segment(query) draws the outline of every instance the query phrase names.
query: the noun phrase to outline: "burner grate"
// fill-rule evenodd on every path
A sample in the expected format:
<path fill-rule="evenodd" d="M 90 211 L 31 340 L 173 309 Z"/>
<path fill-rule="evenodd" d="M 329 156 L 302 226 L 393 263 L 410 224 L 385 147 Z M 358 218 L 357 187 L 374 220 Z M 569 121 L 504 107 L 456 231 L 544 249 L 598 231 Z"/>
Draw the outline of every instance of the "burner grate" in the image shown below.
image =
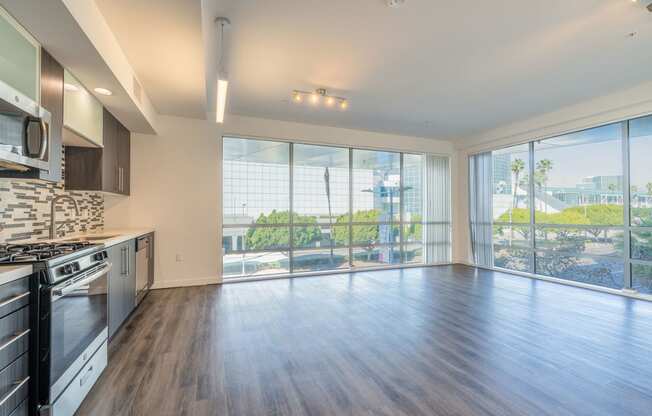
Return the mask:
<path fill-rule="evenodd" d="M 94 245 L 89 242 L 63 242 L 61 243 L 39 243 L 17 244 L 8 244 L 0 245 L 0 264 L 7 264 L 25 262 L 32 262 L 46 260 L 73 252 Z"/>

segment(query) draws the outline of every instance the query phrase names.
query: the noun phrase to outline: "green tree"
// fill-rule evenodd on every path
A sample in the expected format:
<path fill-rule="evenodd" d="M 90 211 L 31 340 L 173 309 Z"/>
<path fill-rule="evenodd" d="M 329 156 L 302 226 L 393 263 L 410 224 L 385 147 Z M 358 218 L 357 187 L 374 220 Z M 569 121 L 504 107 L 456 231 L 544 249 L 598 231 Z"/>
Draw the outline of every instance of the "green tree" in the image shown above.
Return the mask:
<path fill-rule="evenodd" d="M 529 232 L 530 212 L 528 208 L 515 208 L 510 212 L 506 212 L 501 215 L 496 221 L 497 222 L 514 223 L 517 228 L 516 229 L 512 228 L 512 232 L 515 231 L 522 235 L 524 239 L 529 239 Z M 503 231 L 502 227 L 497 227 L 497 231 L 502 235 Z M 523 225 L 528 224 L 527 226 L 523 226 L 519 227 L 519 225 Z M 509 237 L 513 239 L 511 232 Z"/>
<path fill-rule="evenodd" d="M 407 227 L 404 236 L 406 240 L 415 239 L 418 241 L 421 241 L 423 229 L 422 220 L 422 216 L 418 214 L 412 215 L 412 221 Z"/>
<path fill-rule="evenodd" d="M 254 227 L 249 229 L 246 235 L 246 248 L 249 250 L 262 250 L 277 249 L 285 251 L 289 248 L 289 219 L 289 211 L 278 211 L 274 210 L 269 215 L 261 214 L 256 221 L 256 225 L 267 225 L 282 224 L 278 227 Z M 297 224 L 307 224 L 303 226 L 294 227 L 294 246 L 301 247 L 309 246 L 321 239 L 321 232 L 315 217 L 311 216 L 303 216 L 295 213 L 293 216 L 293 222 Z"/>
<path fill-rule="evenodd" d="M 648 182 L 646 185 L 646 188 L 648 195 L 652 195 L 652 182 Z"/>
<path fill-rule="evenodd" d="M 370 257 L 376 242 L 379 238 L 379 225 L 372 223 L 379 221 L 380 215 L 380 210 L 368 210 L 358 211 L 353 214 L 352 221 L 362 223 L 370 222 L 366 225 L 357 225 L 353 227 L 353 233 L 352 238 L 355 245 L 362 245 L 367 252 L 368 259 Z M 337 227 L 337 225 L 343 225 L 348 224 L 349 219 L 348 215 L 342 215 L 337 218 L 333 237 L 337 245 L 349 245 L 349 238 L 348 227 Z"/>
<path fill-rule="evenodd" d="M 543 187 L 544 197 L 547 192 L 548 173 L 552 170 L 553 166 L 553 162 L 548 159 L 543 159 L 538 161 L 536 165 L 535 182 L 539 182 L 539 188 Z M 544 203 L 545 211 L 547 214 L 547 204 Z M 538 179 L 536 174 L 539 175 Z"/>
<path fill-rule="evenodd" d="M 518 208 L 517 190 L 520 184 L 519 179 L 520 174 L 525 168 L 525 164 L 523 160 L 518 158 L 512 162 L 511 166 L 511 170 L 514 176 L 513 203 L 513 208 Z"/>
<path fill-rule="evenodd" d="M 599 226 L 622 225 L 624 213 L 623 206 L 613 204 L 609 205 L 595 204 L 594 205 L 580 206 L 568 208 L 563 212 L 571 212 L 585 218 L 585 222 L 580 223 Z M 588 229 L 588 232 L 592 234 L 595 238 L 599 237 L 600 233 L 604 232 L 606 237 L 607 230 L 600 228 L 596 228 L 594 229 Z"/>

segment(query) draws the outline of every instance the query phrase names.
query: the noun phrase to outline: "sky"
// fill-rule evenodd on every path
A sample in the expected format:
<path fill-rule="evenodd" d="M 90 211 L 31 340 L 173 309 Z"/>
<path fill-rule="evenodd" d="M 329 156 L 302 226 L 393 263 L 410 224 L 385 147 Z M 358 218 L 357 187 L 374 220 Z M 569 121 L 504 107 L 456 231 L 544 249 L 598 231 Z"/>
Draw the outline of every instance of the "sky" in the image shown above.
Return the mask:
<path fill-rule="evenodd" d="M 564 187 L 574 187 L 586 177 L 591 176 L 606 176 L 623 175 L 623 170 L 621 132 L 621 126 L 619 123 L 541 141 L 535 143 L 535 162 L 544 159 L 550 159 L 553 163 L 553 169 L 548 173 L 549 181 L 549 186 Z M 633 136 L 630 141 L 631 183 L 641 189 L 645 189 L 645 185 L 652 180 L 652 117 L 648 117 L 644 123 L 632 124 L 631 131 Z M 526 145 L 514 147 L 519 151 L 512 156 L 512 160 L 519 158 L 527 160 Z"/>

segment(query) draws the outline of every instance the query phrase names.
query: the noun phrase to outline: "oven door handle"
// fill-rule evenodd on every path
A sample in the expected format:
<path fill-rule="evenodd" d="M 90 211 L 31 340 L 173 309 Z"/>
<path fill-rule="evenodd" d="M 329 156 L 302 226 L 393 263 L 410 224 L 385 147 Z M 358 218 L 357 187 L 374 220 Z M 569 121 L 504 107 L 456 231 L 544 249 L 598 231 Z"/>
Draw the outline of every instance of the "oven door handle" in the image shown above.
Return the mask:
<path fill-rule="evenodd" d="M 85 278 L 68 285 L 64 286 L 60 288 L 53 288 L 52 292 L 54 296 L 61 297 L 73 292 L 80 287 L 90 283 L 96 280 L 110 271 L 112 267 L 112 263 L 106 263 L 106 265 L 102 267 L 97 271 L 93 273 L 89 276 Z"/>

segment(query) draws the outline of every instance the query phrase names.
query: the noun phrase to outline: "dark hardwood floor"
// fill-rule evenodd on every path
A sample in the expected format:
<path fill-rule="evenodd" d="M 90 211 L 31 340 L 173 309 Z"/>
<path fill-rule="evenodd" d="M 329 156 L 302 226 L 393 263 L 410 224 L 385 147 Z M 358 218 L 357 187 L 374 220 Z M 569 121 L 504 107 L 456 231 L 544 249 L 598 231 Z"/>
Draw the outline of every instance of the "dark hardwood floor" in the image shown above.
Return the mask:
<path fill-rule="evenodd" d="M 652 303 L 557 284 L 462 266 L 439 267 L 398 270 L 153 291 L 111 345 L 109 366 L 80 409 L 78 415 L 385 415 L 389 416 L 442 415 L 652 415 Z"/>

